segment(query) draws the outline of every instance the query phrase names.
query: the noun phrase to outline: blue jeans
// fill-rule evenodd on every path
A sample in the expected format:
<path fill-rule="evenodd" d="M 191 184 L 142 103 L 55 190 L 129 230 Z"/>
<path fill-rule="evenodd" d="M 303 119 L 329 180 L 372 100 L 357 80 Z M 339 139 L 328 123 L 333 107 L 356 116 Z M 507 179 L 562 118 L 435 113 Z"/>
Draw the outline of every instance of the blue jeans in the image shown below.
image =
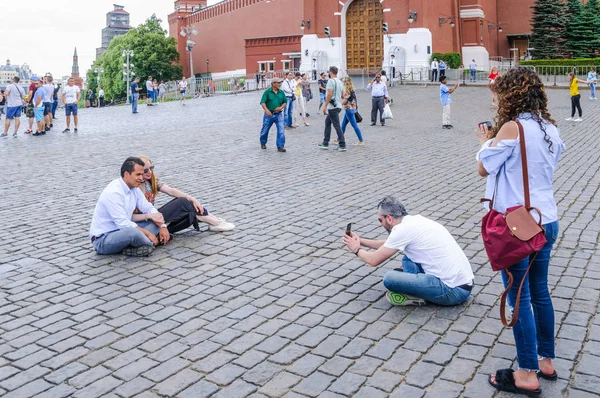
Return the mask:
<path fill-rule="evenodd" d="M 284 109 L 284 116 L 285 126 L 288 127 L 292 126 L 293 120 L 293 105 L 294 101 L 290 98 L 292 97 L 287 97 L 287 103 L 285 108 Z"/>
<path fill-rule="evenodd" d="M 138 104 L 139 98 L 139 94 L 132 94 L 132 111 L 133 113 L 137 113 Z"/>
<path fill-rule="evenodd" d="M 451 306 L 460 304 L 468 298 L 471 292 L 460 287 L 450 288 L 435 276 L 424 273 L 422 265 L 415 263 L 406 256 L 404 256 L 402 262 L 403 271 L 395 270 L 387 272 L 384 277 L 383 282 L 384 286 L 389 290 L 393 292 L 406 294 L 415 297 L 421 298 L 438 305 L 447 306 Z"/>
<path fill-rule="evenodd" d="M 554 310 L 548 288 L 548 272 L 551 250 L 557 238 L 559 227 L 558 221 L 543 225 L 547 243 L 538 253 L 528 274 L 521 293 L 518 320 L 513 328 L 513 332 L 516 344 L 519 368 L 527 370 L 538 370 L 538 356 L 555 359 L 554 342 Z M 508 304 L 513 308 L 520 284 L 530 261 L 529 257 L 508 268 L 514 278 L 513 285 L 508 295 Z M 503 271 L 501 272 L 505 287 L 507 284 L 507 273 Z"/>
<path fill-rule="evenodd" d="M 278 112 L 280 113 L 274 114 L 270 117 L 265 113 L 263 117 L 263 124 L 261 129 L 260 138 L 260 144 L 266 145 L 268 138 L 269 131 L 273 124 L 275 123 L 277 131 L 277 137 L 276 142 L 277 148 L 281 148 L 285 146 L 284 123 L 284 112 Z"/>
<path fill-rule="evenodd" d="M 96 238 L 92 244 L 97 253 L 103 255 L 120 253 L 125 248 L 129 246 L 137 247 L 144 246 L 154 246 L 153 244 L 143 232 L 136 228 L 131 227 L 106 233 Z M 158 234 L 160 229 L 153 221 L 145 221 L 143 222 L 137 222 L 138 226 L 145 229 L 154 234 Z"/>
<path fill-rule="evenodd" d="M 596 98 L 596 83 L 593 83 L 589 85 L 590 87 L 590 97 L 592 98 Z"/>
<path fill-rule="evenodd" d="M 472 81 L 475 81 L 476 79 L 476 70 L 470 70 L 470 76 Z"/>
<path fill-rule="evenodd" d="M 55 113 L 58 106 L 58 101 L 56 100 L 54 100 L 52 105 L 52 109 L 51 114 L 52 112 L 52 117 L 55 118 Z"/>
<path fill-rule="evenodd" d="M 358 139 L 362 143 L 363 139 L 361 131 L 356 121 L 356 117 L 355 116 L 356 110 L 352 109 L 347 109 L 345 113 L 344 120 L 343 118 L 341 129 L 342 127 L 342 131 L 345 135 L 345 131 L 348 123 L 350 123 L 354 129 Z"/>

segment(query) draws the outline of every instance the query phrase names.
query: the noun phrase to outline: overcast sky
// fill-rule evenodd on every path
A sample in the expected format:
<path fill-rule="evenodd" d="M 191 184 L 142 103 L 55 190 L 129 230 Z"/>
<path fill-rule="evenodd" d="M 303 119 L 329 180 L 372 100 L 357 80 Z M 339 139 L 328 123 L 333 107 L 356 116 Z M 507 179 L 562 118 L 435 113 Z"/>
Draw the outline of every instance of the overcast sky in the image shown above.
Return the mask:
<path fill-rule="evenodd" d="M 101 44 L 101 31 L 106 25 L 106 13 L 112 10 L 115 3 L 125 6 L 125 10 L 130 13 L 130 25 L 135 27 L 142 23 L 154 13 L 163 21 L 164 29 L 168 30 L 168 14 L 174 11 L 174 0 L 84 0 L 80 1 L 66 0 L 31 0 L 20 3 L 1 0 L 2 27 L 0 31 L 3 37 L 0 41 L 0 64 L 5 65 L 7 57 L 13 65 L 28 63 L 33 73 L 42 74 L 49 72 L 58 78 L 71 73 L 73 51 L 76 46 L 79 57 L 80 74 L 84 76 L 95 58 L 96 50 Z M 218 2 L 217 0 L 208 0 L 209 5 Z"/>

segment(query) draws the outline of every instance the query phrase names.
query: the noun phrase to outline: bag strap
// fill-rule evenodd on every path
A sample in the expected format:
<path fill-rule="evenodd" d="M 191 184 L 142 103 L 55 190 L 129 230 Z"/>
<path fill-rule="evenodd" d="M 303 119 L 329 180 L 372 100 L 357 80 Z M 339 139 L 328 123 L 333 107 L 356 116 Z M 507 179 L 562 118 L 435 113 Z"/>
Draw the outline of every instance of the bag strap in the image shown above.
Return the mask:
<path fill-rule="evenodd" d="M 532 265 L 538 253 L 539 252 L 534 252 L 532 255 L 527 269 L 520 284 L 515 301 L 515 305 L 511 321 L 510 323 L 507 322 L 506 317 L 506 302 L 508 294 L 512 287 L 514 279 L 512 273 L 507 269 L 503 270 L 505 271 L 508 277 L 508 282 L 507 286 L 505 290 L 501 296 L 500 309 L 500 315 L 501 321 L 505 327 L 511 327 L 515 325 L 518 319 L 521 293 L 523 285 L 526 279 Z"/>
<path fill-rule="evenodd" d="M 522 125 L 517 119 L 516 121 L 519 131 L 519 137 L 521 154 L 522 168 L 523 181 L 524 195 L 524 205 L 527 210 L 530 210 L 530 196 L 528 176 L 527 156 L 526 152 L 525 137 L 524 130 Z"/>

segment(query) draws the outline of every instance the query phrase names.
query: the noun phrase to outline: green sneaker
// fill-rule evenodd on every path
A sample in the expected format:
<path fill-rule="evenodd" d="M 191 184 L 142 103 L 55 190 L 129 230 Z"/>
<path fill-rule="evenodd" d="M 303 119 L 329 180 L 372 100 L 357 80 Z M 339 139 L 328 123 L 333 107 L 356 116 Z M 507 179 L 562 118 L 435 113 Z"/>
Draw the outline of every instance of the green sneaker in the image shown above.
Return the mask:
<path fill-rule="evenodd" d="M 426 301 L 423 299 L 411 296 L 405 294 L 388 291 L 386 294 L 386 298 L 389 303 L 396 306 L 410 306 L 408 305 L 417 306 L 422 306 L 426 305 Z"/>

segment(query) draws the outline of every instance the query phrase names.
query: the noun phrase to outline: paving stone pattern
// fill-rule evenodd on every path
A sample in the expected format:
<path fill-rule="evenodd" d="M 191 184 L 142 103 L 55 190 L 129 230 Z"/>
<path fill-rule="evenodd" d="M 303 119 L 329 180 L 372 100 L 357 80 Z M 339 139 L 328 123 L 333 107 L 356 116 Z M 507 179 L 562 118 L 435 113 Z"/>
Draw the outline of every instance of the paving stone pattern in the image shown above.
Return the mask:
<path fill-rule="evenodd" d="M 62 134 L 64 116 L 59 118 L 53 131 L 43 137 L 20 136 L 0 142 L 1 175 L 0 218 L 4 227 L 0 233 L 0 395 L 7 397 L 304 397 L 503 397 L 487 385 L 487 375 L 499 368 L 516 366 L 513 333 L 500 325 L 498 296 L 502 289 L 500 277 L 488 266 L 479 233 L 484 180 L 476 175 L 474 157 L 478 147 L 473 127 L 492 117 L 490 92 L 484 88 L 460 88 L 453 96 L 453 131 L 442 130 L 438 88 L 393 87 L 395 118 L 384 127 L 369 127 L 370 99 L 365 91 L 359 94 L 366 145 L 342 153 L 318 149 L 325 117 L 316 114 L 316 102 L 308 103 L 310 126 L 286 132 L 288 153 L 276 153 L 273 130 L 266 150 L 260 150 L 258 138 L 262 116 L 258 93 L 189 101 L 185 107 L 173 102 L 150 108 L 142 105 L 136 116 L 126 106 L 81 111 L 79 133 Z M 545 397 L 598 397 L 600 352 L 600 258 L 597 251 L 599 230 L 599 104 L 583 98 L 584 123 L 563 122 L 571 109 L 567 90 L 548 91 L 551 107 L 567 147 L 554 180 L 560 215 L 560 231 L 548 278 L 556 311 L 557 382 L 541 381 Z M 476 276 L 474 292 L 466 304 L 456 307 L 398 308 L 386 303 L 381 279 L 385 271 L 399 266 L 399 256 L 376 269 L 365 265 L 342 247 L 341 236 L 346 222 L 355 221 L 354 231 L 367 238 L 386 237 L 375 216 L 377 201 L 389 193 L 401 197 L 411 214 L 422 214 L 446 225 L 470 259 Z M 99 192 L 117 175 L 125 157 L 139 154 L 151 156 L 162 181 L 197 196 L 209 209 L 238 225 L 234 232 L 222 234 L 190 230 L 177 235 L 175 241 L 144 259 L 96 255 L 86 235 Z M 348 128 L 348 143 L 356 142 L 353 130 Z M 161 194 L 159 205 L 169 200 Z"/>

